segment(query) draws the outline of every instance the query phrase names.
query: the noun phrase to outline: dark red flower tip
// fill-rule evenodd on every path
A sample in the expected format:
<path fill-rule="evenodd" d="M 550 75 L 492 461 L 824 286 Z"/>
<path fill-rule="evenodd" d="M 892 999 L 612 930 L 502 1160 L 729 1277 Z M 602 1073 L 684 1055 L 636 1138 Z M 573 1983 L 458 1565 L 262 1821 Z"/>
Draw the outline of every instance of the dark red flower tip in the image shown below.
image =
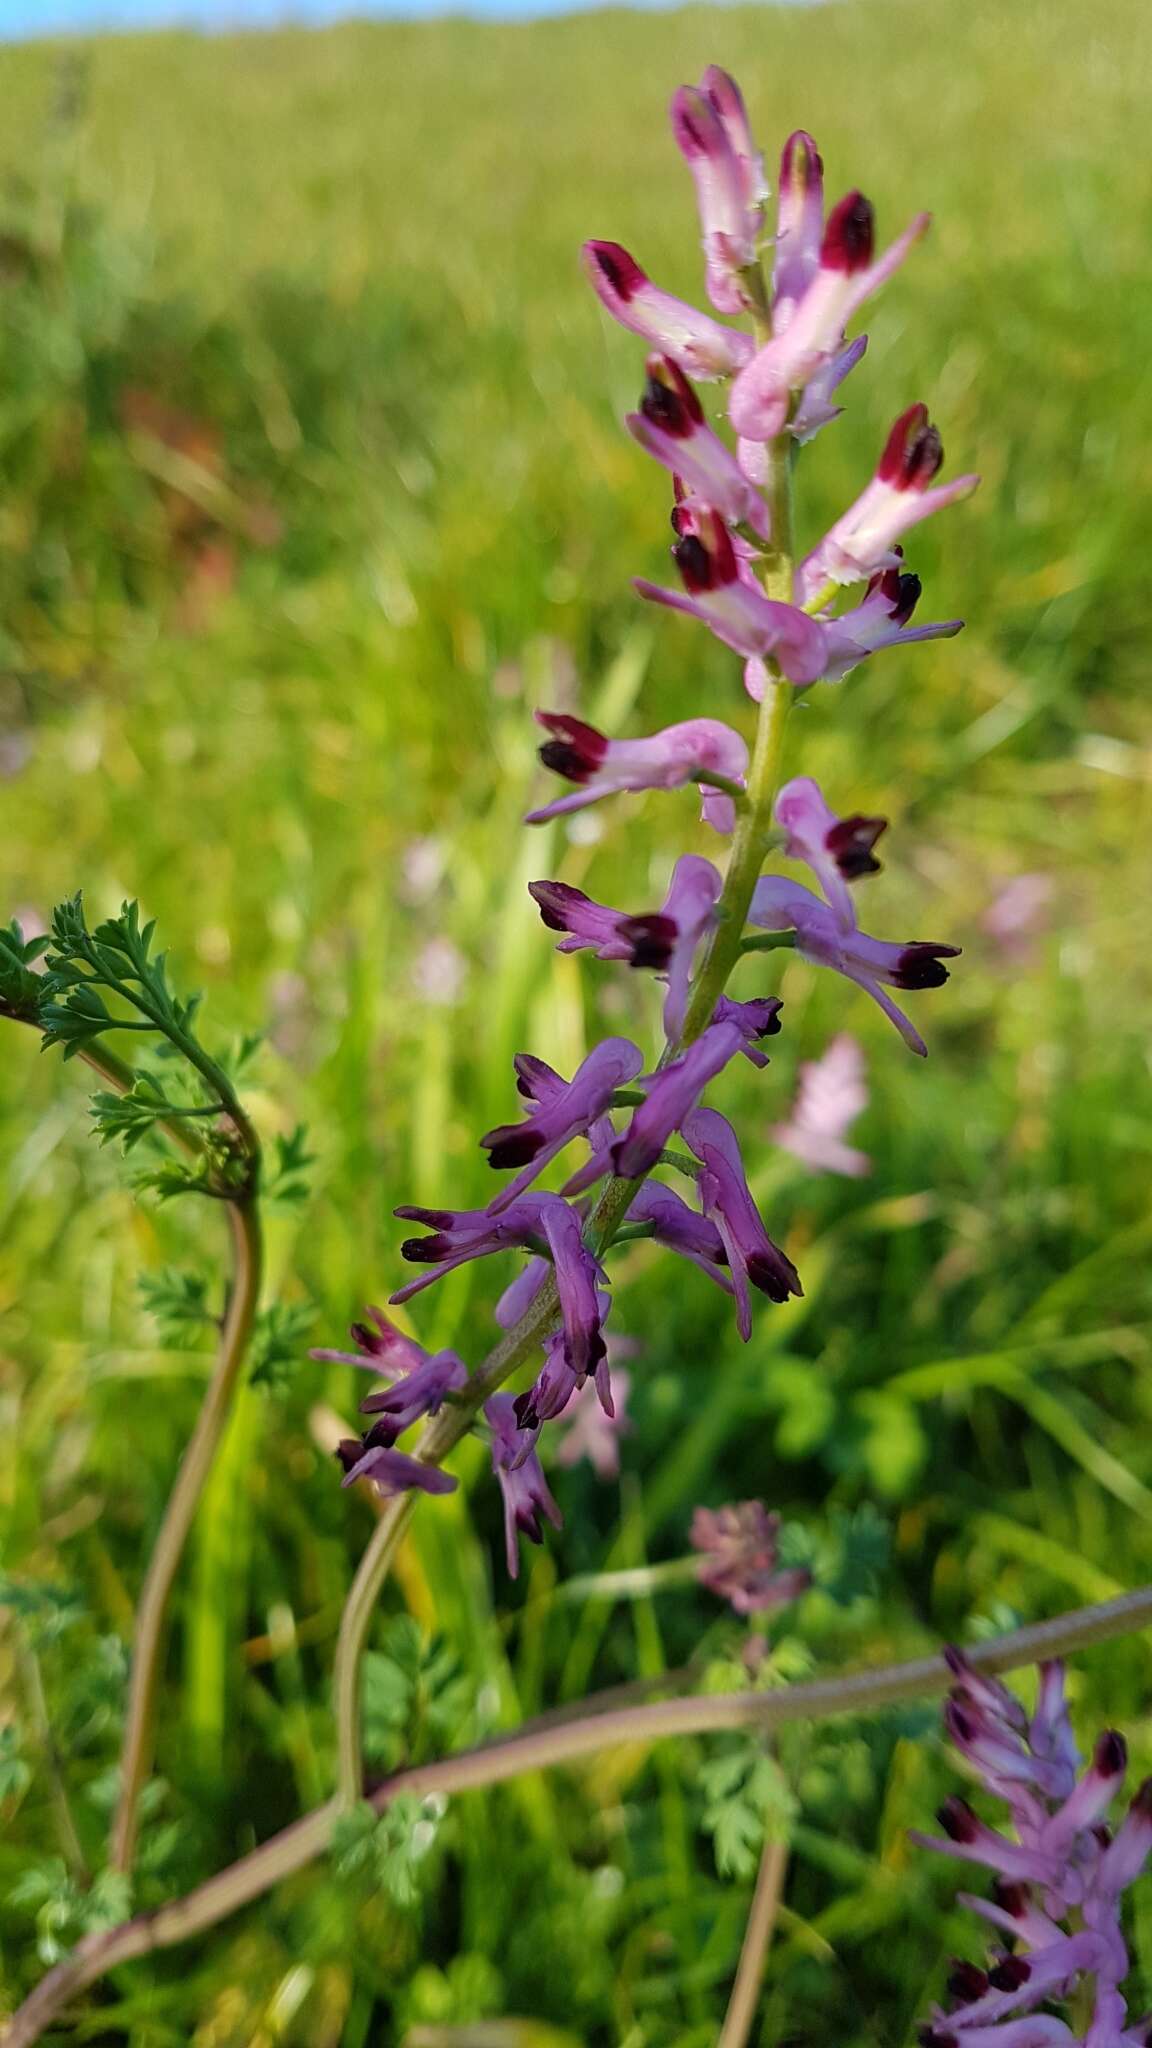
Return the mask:
<path fill-rule="evenodd" d="M 946 1835 L 954 1841 L 969 1844 L 977 1839 L 980 1825 L 976 1815 L 967 1801 L 957 1795 L 950 1795 L 937 1812 L 937 1820 Z"/>
<path fill-rule="evenodd" d="M 748 1280 L 775 1303 L 782 1304 L 792 1295 L 801 1296 L 803 1291 L 797 1271 L 785 1254 L 773 1247 L 773 1253 L 756 1252 L 745 1262 Z"/>
<path fill-rule="evenodd" d="M 874 243 L 874 210 L 869 200 L 859 191 L 853 191 L 840 201 L 828 217 L 823 236 L 820 260 L 823 267 L 851 275 L 867 268 L 872 259 Z"/>
<path fill-rule="evenodd" d="M 1093 1764 L 1097 1771 L 1104 1777 L 1121 1777 L 1126 1770 L 1128 1753 L 1125 1738 L 1117 1730 L 1107 1730 L 1099 1736 L 1094 1747 Z"/>
<path fill-rule="evenodd" d="M 727 140 L 718 118 L 717 109 L 708 96 L 693 87 L 680 87 L 674 95 L 670 111 L 674 137 L 681 151 L 688 157 L 713 156 L 727 149 Z"/>
<path fill-rule="evenodd" d="M 931 988 L 943 985 L 949 978 L 949 973 L 942 963 L 945 959 L 959 957 L 961 948 L 929 942 L 910 942 L 902 949 L 893 974 L 894 986 L 907 990 Z"/>
<path fill-rule="evenodd" d="M 825 843 L 843 877 L 848 881 L 880 871 L 881 864 L 874 856 L 872 849 L 887 828 L 888 822 L 885 818 L 853 814 L 841 820 L 828 832 Z"/>
<path fill-rule="evenodd" d="M 879 478 L 896 489 L 924 491 L 936 476 L 943 462 L 943 447 L 938 430 L 931 424 L 926 406 L 920 403 L 910 407 L 892 424 L 877 471 Z"/>
<path fill-rule="evenodd" d="M 701 82 L 701 86 L 709 102 L 719 116 L 727 116 L 743 119 L 746 115 L 744 99 L 736 80 L 721 67 L 711 64 L 704 73 Z"/>
<path fill-rule="evenodd" d="M 537 721 L 554 736 L 539 749 L 539 758 L 544 765 L 575 783 L 587 782 L 601 765 L 609 743 L 605 736 L 583 721 L 571 716 L 546 712 L 536 712 Z"/>
<path fill-rule="evenodd" d="M 1142 1782 L 1132 1800 L 1129 1809 L 1130 1815 L 1146 1822 L 1152 1823 L 1152 1776 Z"/>
<path fill-rule="evenodd" d="M 357 1348 L 370 1355 L 381 1355 L 388 1347 L 382 1335 L 362 1322 L 354 1322 L 350 1327 L 350 1335 Z"/>
<path fill-rule="evenodd" d="M 583 891 L 557 881 L 541 880 L 528 883 L 528 891 L 538 905 L 543 924 L 550 930 L 565 932 L 570 931 L 573 912 L 591 901 Z M 524 1082 L 520 1082 L 520 1092 L 526 1092 Z"/>
<path fill-rule="evenodd" d="M 626 305 L 649 281 L 647 275 L 628 252 L 619 244 L 606 241 L 589 241 L 585 246 L 586 259 L 601 275 L 613 293 Z"/>
<path fill-rule="evenodd" d="M 650 913 L 621 919 L 616 928 L 619 936 L 632 947 L 629 963 L 632 968 L 645 968 L 660 971 L 668 966 L 678 933 L 678 928 L 674 919 L 662 913 Z"/>
<path fill-rule="evenodd" d="M 1022 1919 L 1028 1911 L 1030 1900 L 1029 1887 L 1018 1881 L 1013 1881 L 997 1878 L 993 1885 L 993 1900 L 1011 1918 Z"/>
<path fill-rule="evenodd" d="M 723 521 L 714 513 L 706 516 L 706 537 L 696 534 L 683 535 L 672 551 L 686 590 L 691 594 L 700 594 L 729 585 L 737 580 L 737 565 L 731 538 Z"/>
<path fill-rule="evenodd" d="M 535 1406 L 535 1386 L 515 1397 L 514 1404 L 514 1411 L 518 1427 L 530 1429 L 538 1429 L 539 1421 Z"/>
<path fill-rule="evenodd" d="M 988 1972 L 988 1980 L 991 1987 L 1001 1991 L 1015 1991 L 1023 1987 L 1029 1980 L 1032 1974 L 1032 1964 L 1022 1956 L 1010 1955 L 1000 1959 Z"/>
<path fill-rule="evenodd" d="M 489 1165 L 496 1169 L 520 1167 L 529 1164 L 536 1156 L 544 1142 L 542 1135 L 526 1126 L 506 1126 L 493 1131 L 480 1140 L 480 1145 L 489 1152 Z"/>
<path fill-rule="evenodd" d="M 362 1449 L 366 1451 L 375 1448 L 392 1448 L 401 1432 L 392 1419 L 385 1415 L 380 1417 L 367 1431 L 362 1440 Z M 370 1412 L 366 1408 L 362 1403 L 362 1412 Z"/>
<path fill-rule="evenodd" d="M 398 1219 L 418 1222 L 432 1229 L 449 1230 L 454 1222 L 454 1212 L 431 1209 L 410 1205 L 405 1205 L 395 1208 L 393 1213 Z"/>
<path fill-rule="evenodd" d="M 779 183 L 781 193 L 790 193 L 794 184 L 808 191 L 823 177 L 823 163 L 813 138 L 806 131 L 795 131 L 785 142 L 781 156 Z"/>
<path fill-rule="evenodd" d="M 975 1739 L 977 1725 L 968 1712 L 965 1703 L 954 1693 L 947 1701 L 944 1711 L 944 1718 L 947 1729 L 952 1738 L 960 1744 L 968 1743 Z"/>
<path fill-rule="evenodd" d="M 435 1233 L 427 1237 L 408 1239 L 401 1242 L 400 1255 L 405 1261 L 416 1263 L 438 1263 L 451 1254 L 451 1243 L 449 1238 L 439 1233 Z"/>
<path fill-rule="evenodd" d="M 922 2048 L 960 2048 L 956 2035 L 946 2029 L 941 2029 L 936 2023 L 926 2023 L 918 2028 L 918 2039 Z"/>
<path fill-rule="evenodd" d="M 983 1996 L 988 1988 L 988 1977 L 985 1971 L 971 1962 L 964 1959 L 955 1958 L 951 1961 L 946 1987 L 949 1995 L 959 2004 L 970 2003 Z"/>
<path fill-rule="evenodd" d="M 679 367 L 667 357 L 653 356 L 648 359 L 646 386 L 640 402 L 640 411 L 649 422 L 674 438 L 687 440 L 704 422 L 704 413 L 697 394 Z"/>
<path fill-rule="evenodd" d="M 337 1444 L 334 1455 L 346 1475 L 363 1455 L 363 1447 L 359 1439 L 343 1439 Z"/>

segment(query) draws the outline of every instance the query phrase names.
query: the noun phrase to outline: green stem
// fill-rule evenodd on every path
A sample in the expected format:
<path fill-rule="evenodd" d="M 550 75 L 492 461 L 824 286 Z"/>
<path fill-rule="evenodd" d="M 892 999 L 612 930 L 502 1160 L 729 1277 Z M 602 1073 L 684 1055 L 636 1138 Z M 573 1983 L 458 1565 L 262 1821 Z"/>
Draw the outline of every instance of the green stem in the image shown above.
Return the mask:
<path fill-rule="evenodd" d="M 586 1700 L 581 1717 L 558 1723 L 549 1717 L 469 1751 L 399 1773 L 375 1790 L 370 1803 L 381 1813 L 400 1795 L 445 1796 L 506 1782 L 525 1771 L 558 1766 L 619 1743 L 647 1743 L 672 1737 L 751 1728 L 766 1736 L 785 1724 L 858 1714 L 947 1691 L 953 1677 L 941 1654 L 774 1691 L 686 1697 L 598 1712 L 598 1695 Z M 91 1934 L 43 1979 L 0 2035 L 1 2048 L 30 2048 L 79 1993 L 121 1964 L 179 1944 L 215 1925 L 327 1851 L 342 1808 L 334 1798 L 185 1896 L 108 1931 Z M 980 1672 L 1002 1674 L 1152 1627 L 1152 1585 L 1105 1603 L 1074 1611 L 971 1646 L 965 1653 Z"/>

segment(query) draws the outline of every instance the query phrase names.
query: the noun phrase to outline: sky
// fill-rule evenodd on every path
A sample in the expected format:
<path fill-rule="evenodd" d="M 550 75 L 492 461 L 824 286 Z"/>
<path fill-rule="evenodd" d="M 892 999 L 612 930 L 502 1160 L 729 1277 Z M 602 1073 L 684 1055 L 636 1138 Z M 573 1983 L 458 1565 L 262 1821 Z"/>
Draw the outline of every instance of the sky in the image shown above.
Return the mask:
<path fill-rule="evenodd" d="M 0 39 L 7 39 L 171 25 L 193 25 L 205 28 L 266 27 L 283 21 L 306 22 L 332 21 L 352 14 L 416 16 L 453 12 L 507 16 L 567 11 L 574 5 L 594 4 L 594 0 L 0 0 Z"/>

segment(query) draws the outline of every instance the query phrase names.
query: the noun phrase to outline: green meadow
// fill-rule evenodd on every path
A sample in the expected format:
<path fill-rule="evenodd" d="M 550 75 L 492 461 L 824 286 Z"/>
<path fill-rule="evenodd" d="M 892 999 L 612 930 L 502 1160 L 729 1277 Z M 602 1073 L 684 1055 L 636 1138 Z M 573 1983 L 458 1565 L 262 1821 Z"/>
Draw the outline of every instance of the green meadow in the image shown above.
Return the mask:
<path fill-rule="evenodd" d="M 599 1690 L 697 1666 L 699 1688 L 738 1685 L 746 1627 L 680 1572 L 694 1505 L 761 1498 L 818 1558 L 818 1588 L 771 1623 L 775 1681 L 910 1656 L 1108 1597 L 1152 1578 L 1152 697 L 1151 13 L 1136 0 L 856 0 L 856 4 L 609 12 L 516 26 L 444 21 L 214 39 L 181 34 L 3 51 L 0 133 L 0 919 L 40 920 L 79 887 L 94 918 L 134 895 L 157 921 L 179 989 L 202 988 L 211 1046 L 263 1033 L 247 1093 L 266 1137 L 309 1126 L 308 1199 L 272 1214 L 267 1292 L 284 1340 L 241 1396 L 176 1588 L 137 1903 L 177 1895 L 332 1792 L 331 1658 L 341 1603 L 373 1521 L 328 1454 L 364 1383 L 306 1357 L 402 1280 L 396 1203 L 482 1204 L 492 1189 L 478 1134 L 517 1113 L 510 1059 L 529 1047 L 568 1072 L 604 1029 L 656 1046 L 652 983 L 552 951 L 524 884 L 557 875 L 607 902 L 655 908 L 679 851 L 714 851 L 689 794 L 617 800 L 569 831 L 519 823 L 544 790 L 531 710 L 557 706 L 634 734 L 698 713 L 749 723 L 736 661 L 693 624 L 639 603 L 630 578 L 667 570 L 667 481 L 620 427 L 639 390 L 643 345 L 607 323 L 577 264 L 585 236 L 619 239 L 670 289 L 700 298 L 696 215 L 664 118 L 670 91 L 715 60 L 740 77 L 768 155 L 799 124 L 819 139 L 833 197 L 859 183 L 889 240 L 923 206 L 935 227 L 874 308 L 844 414 L 798 465 L 800 534 L 810 543 L 864 483 L 895 414 L 924 398 L 942 429 L 950 472 L 979 470 L 983 489 L 915 537 L 924 619 L 966 618 L 963 636 L 882 656 L 807 697 L 790 726 L 789 771 L 817 774 L 837 809 L 888 815 L 884 874 L 865 884 L 867 929 L 961 944 L 949 987 L 908 999 L 932 1055 L 918 1063 L 863 994 L 780 953 L 746 963 L 739 991 L 785 997 L 770 1067 L 724 1078 L 767 1219 L 803 1271 L 804 1300 L 758 1307 L 749 1345 L 704 1277 L 642 1243 L 617 1257 L 615 1326 L 637 1343 L 620 1479 L 552 1465 L 565 1527 L 505 1577 L 499 1499 L 479 1443 L 457 1453 L 458 1493 L 421 1504 L 373 1633 L 364 1708 L 371 1775 L 442 1754 Z M 791 1831 L 788 1880 L 752 2042 L 763 2048 L 904 2048 L 978 1926 L 954 1902 L 962 1870 L 907 1844 L 958 1780 L 931 1705 L 787 1733 L 773 1768 L 736 1736 L 627 1747 L 453 1801 L 371 1873 L 330 1857 L 186 1946 L 116 1972 L 47 2039 L 150 2048 L 705 2048 L 718 2037 L 765 1827 Z M 224 1288 L 224 1229 L 211 1204 L 137 1198 L 131 1160 L 91 1141 L 84 1070 L 0 1024 L 0 2015 L 13 2010 L 57 1952 L 128 1903 L 106 1877 L 87 1892 L 67 1875 L 60 1784 L 89 1869 L 103 1863 L 134 1597 L 211 1361 L 201 1326 L 156 1321 L 140 1285 L 173 1267 Z M 772 1147 L 802 1062 L 846 1029 L 865 1047 L 871 1100 L 853 1135 L 874 1162 L 867 1180 L 815 1174 Z M 1152 1769 L 1149 1650 L 1138 1637 L 1076 1658 L 1071 1689 L 1083 1743 L 1113 1722 L 1129 1734 L 1135 1779 Z M 412 1305 L 420 1338 L 480 1360 L 502 1274 L 481 1262 Z M 1133 2013 L 1152 2002 L 1152 1895 L 1135 1899 Z M 1005 936 L 992 910 L 1016 876 L 1043 877 L 1030 930 Z"/>

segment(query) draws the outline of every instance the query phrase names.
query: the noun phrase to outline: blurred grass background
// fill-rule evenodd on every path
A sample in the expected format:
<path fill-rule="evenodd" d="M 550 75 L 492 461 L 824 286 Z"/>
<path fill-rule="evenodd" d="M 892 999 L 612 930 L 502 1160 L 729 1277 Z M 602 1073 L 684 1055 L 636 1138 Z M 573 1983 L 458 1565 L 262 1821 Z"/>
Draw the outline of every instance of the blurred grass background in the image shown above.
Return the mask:
<path fill-rule="evenodd" d="M 326 1341 L 398 1279 L 396 1201 L 472 1203 L 490 1192 L 476 1134 L 513 1110 L 509 1058 L 527 1044 L 567 1068 L 603 1025 L 653 1039 L 652 990 L 550 953 L 523 883 L 553 873 L 635 908 L 658 902 L 673 855 L 700 838 L 688 797 L 621 803 L 569 838 L 519 828 L 536 777 L 530 707 L 557 704 L 639 732 L 695 712 L 743 716 L 735 661 L 682 621 L 643 615 L 628 578 L 663 571 L 664 485 L 618 424 L 638 388 L 641 346 L 606 325 L 575 261 L 585 235 L 619 238 L 670 288 L 700 297 L 692 201 L 663 120 L 670 89 L 717 60 L 739 75 L 768 148 L 801 123 L 821 140 L 833 193 L 862 184 L 887 236 L 928 205 L 935 233 L 875 308 L 845 417 L 802 460 L 801 530 L 814 537 L 862 483 L 893 414 L 922 396 L 983 491 L 915 546 L 925 617 L 966 616 L 963 638 L 873 662 L 796 718 L 792 762 L 822 776 L 834 804 L 891 816 L 886 874 L 868 886 L 868 928 L 964 945 L 950 988 L 913 1000 L 933 1057 L 916 1064 L 866 1000 L 788 965 L 786 1027 L 768 1073 L 725 1078 L 774 1223 L 803 1269 L 805 1301 L 760 1315 L 746 1350 L 703 1280 L 639 1249 L 620 1261 L 617 1324 L 640 1342 L 621 1483 L 554 1471 L 567 1525 L 508 1587 L 499 1564 L 498 1506 L 478 1447 L 461 1453 L 462 1493 L 422 1511 L 379 1627 L 369 1705 L 375 1767 L 434 1752 L 603 1684 L 737 1654 L 735 1627 L 690 1588 L 607 1601 L 588 1576 L 683 1555 L 693 1503 L 759 1496 L 827 1542 L 887 1555 L 846 1606 L 813 1594 L 787 1619 L 781 1671 L 900 1653 L 1135 1586 L 1152 1571 L 1152 1348 L 1148 904 L 1152 715 L 1148 697 L 1152 174 L 1145 136 L 1152 25 L 1137 1 L 868 5 L 609 13 L 514 27 L 453 21 L 211 40 L 182 35 L 5 51 L 0 238 L 0 909 L 34 920 L 81 883 L 93 911 L 137 893 L 209 1007 L 209 1039 L 265 1029 L 255 1107 L 269 1134 L 307 1118 L 319 1160 L 309 1205 L 273 1224 L 271 1285 Z M 750 1888 L 715 1806 L 726 1746 L 686 1744 L 458 1801 L 405 1897 L 319 1867 L 195 1945 L 118 1976 L 65 2038 L 149 2047 L 398 2042 L 703 2048 L 722 2014 Z M 58 1733 L 86 1856 L 99 1865 L 133 1594 L 208 1364 L 204 1351 L 164 1349 L 136 1291 L 141 1272 L 218 1264 L 217 1217 L 137 1206 L 120 1161 L 89 1144 L 81 1079 L 9 1031 L 0 1056 L 0 1531 L 12 1610 L 0 1620 L 3 1999 L 13 2005 L 81 1911 L 60 1873 L 39 1695 Z M 329 1791 L 329 1663 L 340 1601 L 369 1529 L 365 1504 L 339 1492 L 309 1422 L 317 1398 L 351 1411 L 350 1375 L 301 1364 L 243 1399 L 183 1576 L 169 1661 L 143 1899 L 183 1887 Z M 788 1894 L 755 2039 L 765 2044 L 910 2042 L 950 1951 L 977 1945 L 950 1903 L 954 1875 L 905 1846 L 951 1778 L 926 1714 L 798 1736 L 781 1759 L 800 1807 Z M 796 1068 L 845 1027 L 869 1052 L 868 1182 L 815 1177 L 769 1153 Z M 1128 1643 L 1077 1662 L 1082 1730 L 1118 1719 L 1149 1768 L 1148 1653 Z M 479 1357 L 498 1276 L 482 1268 L 418 1303 L 421 1335 Z M 1017 946 L 987 929 L 987 909 L 1018 874 L 1048 878 L 1048 911 Z"/>

